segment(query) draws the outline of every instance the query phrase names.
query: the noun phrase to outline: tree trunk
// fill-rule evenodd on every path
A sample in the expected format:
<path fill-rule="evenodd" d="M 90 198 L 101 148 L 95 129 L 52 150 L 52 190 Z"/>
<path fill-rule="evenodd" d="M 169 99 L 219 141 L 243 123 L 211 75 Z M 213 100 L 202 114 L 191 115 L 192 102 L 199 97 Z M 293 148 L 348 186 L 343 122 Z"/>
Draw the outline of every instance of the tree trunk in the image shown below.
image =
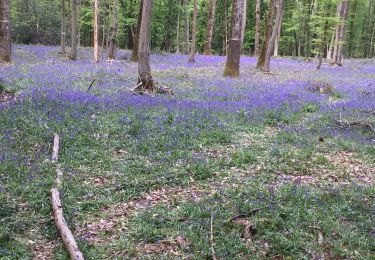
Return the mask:
<path fill-rule="evenodd" d="M 105 55 L 106 32 L 107 28 L 106 19 L 109 15 L 109 0 L 106 0 L 105 2 L 104 0 L 105 10 L 103 22 L 102 37 L 102 45 L 101 43 L 102 49 L 101 55 L 103 60 L 104 59 L 107 58 L 103 55 Z M 108 51 L 107 49 L 106 51 Z"/>
<path fill-rule="evenodd" d="M 332 54 L 334 46 L 335 34 L 333 34 L 331 40 L 331 41 L 328 47 L 327 55 L 326 57 L 327 61 L 330 61 L 332 58 Z"/>
<path fill-rule="evenodd" d="M 191 51 L 189 59 L 190 64 L 195 62 L 196 44 L 196 40 L 197 22 L 197 12 L 198 14 L 197 0 L 194 0 L 194 8 L 193 15 L 192 30 L 192 34 Z"/>
<path fill-rule="evenodd" d="M 139 35 L 141 26 L 143 9 L 143 0 L 141 0 L 140 3 L 138 18 L 137 22 L 137 26 L 135 34 L 133 48 L 131 57 L 131 61 L 136 62 L 138 61 L 138 57 L 139 41 Z"/>
<path fill-rule="evenodd" d="M 113 7 L 113 18 L 111 32 L 111 36 L 109 46 L 109 55 L 108 53 L 109 59 L 115 59 L 116 57 L 116 40 L 118 28 L 118 19 L 117 15 L 118 11 L 118 0 L 114 0 Z"/>
<path fill-rule="evenodd" d="M 342 66 L 343 56 L 344 43 L 345 37 L 346 23 L 348 16 L 348 0 L 342 0 L 342 14 L 341 19 L 342 17 L 342 23 L 340 27 L 340 31 L 339 36 L 340 34 L 339 41 L 337 55 L 337 60 L 336 58 L 335 62 L 338 66 Z"/>
<path fill-rule="evenodd" d="M 336 14 L 340 21 L 336 26 L 335 29 L 335 42 L 333 52 L 333 57 L 331 61 L 331 64 L 340 66 L 342 65 L 343 53 L 343 42 L 345 39 L 345 32 L 346 24 L 345 24 L 348 17 L 348 0 L 341 0 L 337 8 L 337 12 Z"/>
<path fill-rule="evenodd" d="M 244 6 L 244 0 L 233 0 L 232 10 L 231 25 L 231 35 L 229 43 L 226 63 L 224 71 L 224 76 L 235 77 L 239 76 L 240 59 L 241 49 L 241 36 L 242 18 Z"/>
<path fill-rule="evenodd" d="M 206 38 L 204 48 L 204 54 L 207 55 L 211 55 L 212 53 L 211 47 L 213 34 L 214 25 L 216 8 L 216 0 L 210 0 L 209 8 L 208 13 L 208 21 L 207 25 Z"/>
<path fill-rule="evenodd" d="M 256 0 L 256 14 L 255 31 L 255 36 L 254 51 L 254 55 L 257 56 L 259 55 L 260 49 L 260 27 L 261 9 L 261 0 Z"/>
<path fill-rule="evenodd" d="M 270 38 L 272 31 L 273 20 L 275 8 L 275 1 L 277 0 L 270 0 L 270 4 L 269 8 L 266 22 L 266 26 L 265 30 L 264 37 L 262 44 L 262 48 L 261 48 L 259 57 L 257 62 L 257 66 L 255 66 L 259 69 L 261 69 L 264 67 L 266 52 L 267 52 L 270 41 Z"/>
<path fill-rule="evenodd" d="M 77 48 L 80 47 L 81 43 L 81 36 L 80 29 L 80 25 L 79 20 L 80 22 L 81 5 L 82 4 L 81 1 L 78 1 L 77 6 Z"/>
<path fill-rule="evenodd" d="M 11 60 L 11 45 L 10 24 L 10 7 L 9 0 L 0 0 L 0 63 L 3 62 L 10 62 Z"/>
<path fill-rule="evenodd" d="M 183 0 L 184 10 L 185 17 L 184 36 L 185 40 L 184 38 L 185 50 L 185 54 L 189 54 L 189 37 L 190 39 L 189 32 L 189 16 L 188 5 L 189 1 L 187 0 Z"/>
<path fill-rule="evenodd" d="M 177 17 L 176 34 L 176 54 L 179 54 L 180 52 L 180 8 L 178 4 Z M 180 5 L 180 2 L 179 3 Z"/>
<path fill-rule="evenodd" d="M 66 50 L 65 49 L 65 41 L 66 31 L 65 18 L 65 0 L 61 0 L 61 45 L 60 52 L 61 54 L 65 54 Z"/>
<path fill-rule="evenodd" d="M 275 42 L 278 32 L 278 30 L 281 25 L 282 20 L 284 12 L 284 0 L 279 0 L 277 7 L 277 13 L 274 26 L 273 29 L 272 35 L 269 41 L 269 44 L 266 52 L 264 64 L 262 68 L 262 71 L 265 72 L 269 72 L 270 70 L 270 62 L 272 53 L 274 48 Z"/>
<path fill-rule="evenodd" d="M 94 3 L 94 58 L 96 62 L 98 62 L 100 58 L 99 55 L 99 35 L 100 17 L 99 4 L 99 0 L 95 0 Z"/>
<path fill-rule="evenodd" d="M 72 18 L 71 27 L 72 31 L 71 36 L 71 48 L 70 59 L 72 60 L 76 60 L 77 58 L 77 46 L 78 42 L 77 35 L 77 22 L 78 24 L 77 15 L 77 0 L 72 0 L 71 9 L 72 7 Z"/>
<path fill-rule="evenodd" d="M 244 5 L 242 18 L 241 35 L 241 44 L 242 48 L 240 49 L 244 49 L 243 48 L 244 41 L 246 28 L 247 12 L 247 0 L 244 0 Z"/>
<path fill-rule="evenodd" d="M 226 55 L 227 51 L 228 32 L 227 19 L 227 0 L 224 0 L 223 4 L 224 6 L 224 10 L 222 19 L 223 31 L 223 41 L 222 45 L 223 49 L 223 54 Z"/>
<path fill-rule="evenodd" d="M 163 42 L 162 47 L 165 51 L 169 53 L 171 52 L 172 44 L 172 32 L 171 34 L 172 29 L 172 25 L 174 21 L 174 18 L 172 14 L 173 12 L 173 0 L 169 0 L 168 3 L 168 14 L 165 20 L 166 23 L 164 27 L 165 33 L 166 31 L 165 37 Z"/>
<path fill-rule="evenodd" d="M 277 56 L 278 56 L 279 44 L 281 33 L 281 22 L 278 28 L 277 27 L 277 31 L 274 47 L 274 54 L 272 55 Z"/>
<path fill-rule="evenodd" d="M 138 63 L 138 71 L 139 77 L 138 84 L 141 90 L 149 90 L 154 91 L 155 84 L 152 78 L 150 64 L 150 34 L 151 24 L 152 8 L 153 0 L 144 0 L 143 3 L 141 23 L 139 34 L 139 40 Z"/>

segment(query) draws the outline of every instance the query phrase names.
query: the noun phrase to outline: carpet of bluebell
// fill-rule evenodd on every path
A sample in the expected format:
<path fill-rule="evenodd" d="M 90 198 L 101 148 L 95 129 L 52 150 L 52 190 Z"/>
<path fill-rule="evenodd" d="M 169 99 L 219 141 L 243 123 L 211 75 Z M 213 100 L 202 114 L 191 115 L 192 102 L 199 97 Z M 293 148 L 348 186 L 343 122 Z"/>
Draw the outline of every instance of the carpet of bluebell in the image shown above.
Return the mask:
<path fill-rule="evenodd" d="M 11 99 L 0 103 L 0 259 L 66 259 L 67 255 L 52 220 L 49 191 L 55 178 L 55 166 L 50 160 L 54 133 L 59 133 L 62 141 L 59 161 L 64 173 L 62 192 L 65 215 L 87 259 L 147 258 L 156 259 L 314 259 L 372 259 L 375 255 L 374 245 L 375 239 L 375 60 L 346 60 L 343 67 L 331 67 L 325 64 L 317 71 L 313 62 L 295 58 L 272 58 L 270 75 L 255 70 L 256 58 L 243 56 L 241 60 L 241 76 L 235 79 L 222 77 L 226 57 L 197 55 L 195 64 L 188 63 L 187 55 L 152 53 L 151 58 L 153 78 L 158 82 L 173 89 L 174 95 L 134 95 L 131 91 L 137 81 L 137 64 L 129 61 L 130 51 L 118 50 L 117 60 L 94 62 L 91 48 L 80 48 L 77 61 L 72 61 L 58 53 L 59 47 L 15 45 L 13 49 L 14 63 L 0 68 L 0 92 L 14 93 Z"/>

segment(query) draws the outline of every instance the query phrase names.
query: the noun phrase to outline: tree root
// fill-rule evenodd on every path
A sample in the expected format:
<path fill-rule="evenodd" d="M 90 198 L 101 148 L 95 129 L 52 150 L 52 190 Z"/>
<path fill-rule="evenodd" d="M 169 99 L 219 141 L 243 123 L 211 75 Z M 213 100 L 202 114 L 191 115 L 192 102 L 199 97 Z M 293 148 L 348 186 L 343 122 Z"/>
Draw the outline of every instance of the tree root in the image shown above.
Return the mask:
<path fill-rule="evenodd" d="M 149 95 L 161 94 L 170 95 L 174 95 L 174 94 L 173 90 L 169 87 L 163 85 L 159 85 L 159 84 L 153 81 L 151 82 L 145 82 L 139 81 L 138 85 L 131 90 L 132 94 Z"/>

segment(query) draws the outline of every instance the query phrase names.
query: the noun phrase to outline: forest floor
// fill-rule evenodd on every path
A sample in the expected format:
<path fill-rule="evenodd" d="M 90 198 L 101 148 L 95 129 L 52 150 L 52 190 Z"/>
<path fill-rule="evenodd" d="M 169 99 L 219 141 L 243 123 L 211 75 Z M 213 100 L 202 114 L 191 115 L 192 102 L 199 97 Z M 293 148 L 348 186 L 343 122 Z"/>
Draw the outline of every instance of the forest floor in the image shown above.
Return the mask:
<path fill-rule="evenodd" d="M 255 71 L 256 58 L 243 57 L 241 61 L 241 76 L 237 79 L 222 78 L 225 57 L 198 55 L 196 64 L 188 64 L 186 55 L 152 54 L 152 71 L 156 81 L 173 89 L 175 96 L 132 95 L 131 90 L 137 80 L 137 64 L 128 61 L 129 51 L 119 51 L 117 61 L 93 63 L 91 49 L 80 48 L 78 61 L 70 61 L 58 53 L 59 47 L 15 45 L 13 64 L 0 69 L 0 259 L 68 259 L 51 214 L 50 192 L 55 176 L 55 166 L 50 159 L 54 132 L 61 135 L 60 165 L 64 173 L 62 199 L 65 216 L 86 259 L 187 259 L 373 259 L 375 236 L 375 66 L 374 60 L 348 60 L 343 67 L 332 68 L 325 65 L 318 71 L 313 63 L 291 58 L 274 58 L 271 63 L 272 76 Z"/>

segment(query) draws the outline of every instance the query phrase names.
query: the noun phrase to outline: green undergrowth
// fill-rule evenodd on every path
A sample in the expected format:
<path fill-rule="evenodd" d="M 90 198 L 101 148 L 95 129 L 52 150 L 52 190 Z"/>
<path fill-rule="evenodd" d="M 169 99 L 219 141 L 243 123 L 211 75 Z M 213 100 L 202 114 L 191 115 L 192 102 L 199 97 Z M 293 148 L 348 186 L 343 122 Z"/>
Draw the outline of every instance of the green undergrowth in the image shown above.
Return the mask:
<path fill-rule="evenodd" d="M 305 259 L 325 254 L 334 258 L 369 259 L 374 255 L 371 246 L 373 239 L 373 209 L 371 204 L 373 188 L 351 185 L 339 190 L 287 185 L 278 187 L 274 194 L 269 191 L 269 184 L 276 181 L 279 175 L 298 176 L 317 176 L 321 168 L 334 172 L 337 168 L 323 155 L 343 151 L 350 151 L 370 165 L 374 162 L 374 148 L 357 142 L 314 133 L 314 125 L 307 131 L 288 131 L 287 126 L 297 127 L 320 114 L 319 107 L 314 104 L 307 104 L 297 111 L 288 109 L 267 111 L 260 120 L 250 120 L 245 112 L 234 115 L 214 114 L 207 116 L 199 111 L 185 114 L 177 110 L 132 108 L 113 110 L 88 105 L 62 104 L 58 101 L 39 100 L 39 104 L 27 99 L 2 110 L 0 116 L 0 163 L 0 256 L 4 259 L 32 259 L 32 245 L 42 239 L 57 240 L 58 234 L 51 217 L 50 192 L 55 176 L 55 166 L 50 161 L 54 133 L 62 135 L 59 162 L 64 173 L 64 179 L 61 191 L 65 216 L 73 231 L 78 225 L 94 219 L 106 218 L 106 211 L 102 208 L 108 208 L 141 196 L 159 188 L 178 187 L 185 188 L 192 184 L 207 185 L 211 182 L 231 178 L 240 171 L 244 176 L 233 181 L 239 188 L 219 186 L 215 193 L 197 203 L 177 201 L 169 205 L 161 205 L 141 211 L 130 217 L 126 231 L 113 241 L 91 247 L 83 237 L 77 240 L 88 259 L 113 259 L 116 252 L 121 252 L 124 257 L 134 257 L 139 253 L 135 247 L 140 243 L 152 244 L 179 236 L 186 238 L 190 245 L 178 251 L 181 255 L 195 259 L 212 258 L 210 244 L 210 220 L 212 215 L 217 258 L 242 259 L 247 256 L 258 258 L 269 258 L 278 255 L 287 259 Z M 229 219 L 243 214 L 252 225 L 251 234 L 244 234 L 244 228 Z M 54 252 L 55 259 L 67 259 L 61 243 Z M 326 125 L 330 122 L 328 118 L 321 115 L 319 123 Z M 323 234 L 324 244 L 318 244 L 319 231 Z M 255 208 L 261 208 L 257 213 L 251 214 Z M 326 188 L 331 184 L 327 182 L 322 185 Z M 160 255 L 155 255 L 154 259 L 160 259 Z"/>
<path fill-rule="evenodd" d="M 270 192 L 264 182 L 259 179 L 252 179 L 234 190 L 222 190 L 198 203 L 178 203 L 174 205 L 164 205 L 142 212 L 131 219 L 128 224 L 128 232 L 124 233 L 122 239 L 130 238 L 131 243 L 124 246 L 131 253 L 131 248 L 140 243 L 155 244 L 182 236 L 188 241 L 188 246 L 179 249 L 180 257 L 196 259 L 208 258 L 212 256 L 210 236 L 211 232 L 210 221 L 213 217 L 213 232 L 215 244 L 216 257 L 224 259 L 242 259 L 246 257 L 257 259 L 277 257 L 285 259 L 309 259 L 323 256 L 336 259 L 371 259 L 374 255 L 373 245 L 374 241 L 373 226 L 374 221 L 372 200 L 374 189 L 351 186 L 340 189 L 317 190 L 313 188 L 290 185 L 279 187 L 275 192 Z M 163 255 L 171 257 L 171 252 L 167 252 Z M 321 234 L 323 241 L 318 241 Z M 236 222 L 236 218 L 243 221 Z"/>

